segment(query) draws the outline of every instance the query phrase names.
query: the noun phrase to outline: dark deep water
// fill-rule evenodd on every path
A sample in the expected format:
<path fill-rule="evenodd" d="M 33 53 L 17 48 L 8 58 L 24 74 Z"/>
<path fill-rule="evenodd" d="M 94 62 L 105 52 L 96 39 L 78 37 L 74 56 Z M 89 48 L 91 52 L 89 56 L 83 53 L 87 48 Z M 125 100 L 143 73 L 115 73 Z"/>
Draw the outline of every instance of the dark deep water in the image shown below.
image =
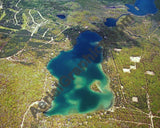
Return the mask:
<path fill-rule="evenodd" d="M 107 18 L 105 23 L 104 21 L 104 24 L 108 27 L 116 27 L 117 25 L 118 20 L 123 16 L 125 15 L 129 15 L 129 13 L 125 14 L 120 15 L 118 18 Z"/>
<path fill-rule="evenodd" d="M 47 112 L 43 113 L 48 116 L 55 115 L 66 115 L 74 113 L 85 113 L 101 109 L 109 108 L 111 105 L 113 101 L 113 94 L 110 90 L 108 86 L 109 80 L 103 72 L 101 64 L 102 60 L 102 49 L 99 45 L 98 47 L 98 42 L 102 40 L 102 39 L 97 33 L 89 31 L 86 31 L 81 33 L 77 39 L 77 43 L 73 48 L 72 50 L 65 52 L 67 51 L 62 51 L 58 56 L 54 58 L 48 63 L 47 68 L 53 76 L 57 78 L 59 81 L 59 85 L 64 89 L 55 98 L 52 102 L 52 107 Z M 99 82 L 98 86 L 99 85 L 101 92 L 97 92 L 93 91 L 90 87 L 94 82 Z"/>
<path fill-rule="evenodd" d="M 118 20 L 119 19 L 113 18 L 107 18 L 105 23 L 104 24 L 108 27 L 115 27 Z"/>
<path fill-rule="evenodd" d="M 57 17 L 61 19 L 65 19 L 67 17 L 64 15 L 56 15 Z"/>

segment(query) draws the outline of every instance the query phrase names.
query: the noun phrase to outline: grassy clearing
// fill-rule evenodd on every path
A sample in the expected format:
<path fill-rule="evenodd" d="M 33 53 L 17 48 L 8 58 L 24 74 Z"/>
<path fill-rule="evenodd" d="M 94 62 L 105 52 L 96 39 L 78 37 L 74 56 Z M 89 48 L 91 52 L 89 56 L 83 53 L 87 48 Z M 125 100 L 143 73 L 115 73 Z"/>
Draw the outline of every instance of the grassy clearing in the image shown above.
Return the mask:
<path fill-rule="evenodd" d="M 5 11 L 4 10 L 1 16 L 0 19 L 0 22 L 6 15 Z"/>
<path fill-rule="evenodd" d="M 26 29 L 27 25 L 27 17 L 24 12 L 22 15 L 23 20 L 23 24 L 21 25 L 22 29 Z"/>
<path fill-rule="evenodd" d="M 15 32 L 19 30 L 18 29 L 14 29 L 6 27 L 0 26 L 0 29 L 10 30 Z"/>

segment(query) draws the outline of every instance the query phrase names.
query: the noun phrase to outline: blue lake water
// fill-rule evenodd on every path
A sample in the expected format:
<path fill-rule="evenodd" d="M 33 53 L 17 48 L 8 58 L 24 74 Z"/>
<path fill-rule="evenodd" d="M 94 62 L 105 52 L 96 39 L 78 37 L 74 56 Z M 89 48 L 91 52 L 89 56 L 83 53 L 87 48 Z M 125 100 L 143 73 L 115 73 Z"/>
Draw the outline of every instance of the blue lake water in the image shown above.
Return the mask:
<path fill-rule="evenodd" d="M 156 7 L 155 2 L 154 4 L 155 0 L 136 0 L 135 4 L 133 5 L 128 4 L 124 5 L 127 6 L 129 8 L 128 11 L 135 15 L 142 16 L 144 16 L 150 14 L 155 14 L 158 10 Z"/>
<path fill-rule="evenodd" d="M 133 14 L 136 15 L 140 16 L 144 16 L 150 14 L 155 14 L 158 10 L 156 7 L 155 2 L 154 4 L 155 0 L 137 0 L 134 5 L 126 4 L 125 5 L 127 8 L 128 6 L 128 11 Z M 123 14 L 117 18 L 107 18 L 105 23 L 104 21 L 104 24 L 108 27 L 116 27 L 117 25 L 117 23 L 120 17 L 122 17 L 124 15 L 128 15 L 129 13 L 127 14 Z"/>
<path fill-rule="evenodd" d="M 113 18 L 107 18 L 105 23 L 104 24 L 108 27 L 115 27 L 118 20 L 119 19 Z"/>
<path fill-rule="evenodd" d="M 118 20 L 123 16 L 126 15 L 130 15 L 128 14 L 123 14 L 121 15 L 117 18 L 107 18 L 105 23 L 104 21 L 104 24 L 108 27 L 116 27 L 117 25 Z"/>
<path fill-rule="evenodd" d="M 77 43 L 73 48 L 72 50 L 68 51 L 62 51 L 58 56 L 54 58 L 48 63 L 47 68 L 53 76 L 57 78 L 59 81 L 59 85 L 64 89 L 55 98 L 52 102 L 52 106 L 47 112 L 43 113 L 48 116 L 55 115 L 68 115 L 74 113 L 85 113 L 101 109 L 109 108 L 111 105 L 113 101 L 113 94 L 110 90 L 108 86 L 109 80 L 107 76 L 104 73 L 102 69 L 101 63 L 103 58 L 102 57 L 102 48 L 97 43 L 103 39 L 96 33 L 90 31 L 86 31 L 81 33 L 77 39 Z M 98 84 L 101 91 L 101 92 L 92 91 L 91 86 L 94 82 L 99 82 Z"/>
<path fill-rule="evenodd" d="M 67 17 L 64 15 L 56 15 L 57 17 L 61 19 L 65 19 Z"/>

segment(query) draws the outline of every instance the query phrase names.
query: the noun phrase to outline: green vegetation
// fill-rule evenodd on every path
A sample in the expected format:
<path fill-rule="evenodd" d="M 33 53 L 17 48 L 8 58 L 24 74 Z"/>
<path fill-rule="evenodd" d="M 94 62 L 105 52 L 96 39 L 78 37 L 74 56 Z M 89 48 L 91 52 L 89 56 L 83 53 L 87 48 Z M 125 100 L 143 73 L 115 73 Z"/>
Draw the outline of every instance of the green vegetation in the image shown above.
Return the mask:
<path fill-rule="evenodd" d="M 19 31 L 16 29 L 14 29 L 6 27 L 0 26 L 0 29 L 2 29 L 14 31 Z"/>
<path fill-rule="evenodd" d="M 1 113 L 2 113 L 0 117 L 1 122 L 7 122 L 9 118 L 12 119 L 7 124 L 5 123 L 1 123 L 1 126 L 4 127 L 17 127 L 19 126 L 21 122 L 22 116 L 27 109 L 30 103 L 40 99 L 42 95 L 40 95 L 44 92 L 40 89 L 44 87 L 43 86 L 44 79 L 39 80 L 41 79 L 38 78 L 45 78 L 45 74 L 42 72 L 43 66 L 41 65 L 26 66 L 19 64 L 13 63 L 8 61 L 4 61 L 0 63 L 1 80 L 0 84 L 1 90 L 1 97 L 3 97 L 0 101 L 1 105 L 0 110 L 1 108 Z M 30 99 L 30 101 L 27 100 Z M 5 114 L 5 119 L 4 117 Z"/>
<path fill-rule="evenodd" d="M 3 48 L 3 52 L 0 53 L 0 57 L 2 58 L 3 57 L 7 57 L 13 55 L 19 51 L 23 48 L 24 48 L 25 44 L 29 40 L 30 36 L 29 34 L 30 34 L 29 32 L 25 30 L 20 30 L 22 31 L 19 31 L 12 35 L 12 36 L 5 46 Z M 23 38 L 22 35 L 25 35 Z"/>
<path fill-rule="evenodd" d="M 22 29 L 26 29 L 27 25 L 27 17 L 24 12 L 22 15 L 23 20 L 23 24 L 21 25 Z"/>
<path fill-rule="evenodd" d="M 6 15 L 5 11 L 3 11 L 3 13 L 1 15 L 0 20 L 2 20 Z"/>
<path fill-rule="evenodd" d="M 36 47 L 34 48 L 41 49 L 48 49 L 52 47 L 52 45 L 51 44 L 47 44 L 34 42 L 30 42 L 29 41 L 28 46 Z"/>

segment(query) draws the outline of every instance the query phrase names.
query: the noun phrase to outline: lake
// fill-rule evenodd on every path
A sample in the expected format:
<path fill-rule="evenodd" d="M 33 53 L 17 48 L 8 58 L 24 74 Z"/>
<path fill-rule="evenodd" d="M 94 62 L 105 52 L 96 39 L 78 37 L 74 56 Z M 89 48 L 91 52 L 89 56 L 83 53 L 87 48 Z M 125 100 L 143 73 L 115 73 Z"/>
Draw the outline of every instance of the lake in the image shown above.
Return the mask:
<path fill-rule="evenodd" d="M 135 15 L 142 16 L 144 16 L 150 14 L 155 14 L 158 10 L 156 7 L 155 2 L 154 4 L 155 0 L 136 0 L 135 4 L 134 5 L 126 4 L 124 5 L 128 7 L 128 11 Z"/>
<path fill-rule="evenodd" d="M 102 54 L 102 49 L 98 44 L 102 39 L 97 33 L 89 31 L 84 31 L 78 36 L 76 45 L 72 46 L 74 48 L 69 51 L 61 51 L 61 52 L 58 56 L 54 58 L 48 63 L 47 68 L 53 76 L 57 78 L 59 81 L 59 85 L 64 89 L 55 98 L 52 102 L 52 106 L 48 111 L 43 113 L 47 116 L 56 115 L 67 115 L 75 113 L 86 113 L 94 111 L 101 109 L 107 109 L 112 106 L 113 102 L 113 94 L 109 88 L 109 79 L 104 73 L 102 69 L 101 63 L 103 59 Z M 95 82 L 98 86 L 100 91 L 95 91 L 91 89 L 91 85 Z"/>
<path fill-rule="evenodd" d="M 144 16 L 150 14 L 154 14 L 158 11 L 157 7 L 156 9 L 155 0 L 136 0 L 135 4 L 134 5 L 126 4 L 125 5 L 127 8 L 128 6 L 128 12 L 132 13 L 132 14 L 140 16 Z M 122 17 L 124 15 L 128 15 L 129 13 L 127 14 L 123 14 L 117 18 L 106 18 L 106 21 L 103 23 L 108 27 L 116 27 L 117 25 L 117 23 L 120 17 Z"/>
<path fill-rule="evenodd" d="M 67 17 L 64 15 L 56 15 L 57 17 L 61 19 L 65 19 Z"/>

